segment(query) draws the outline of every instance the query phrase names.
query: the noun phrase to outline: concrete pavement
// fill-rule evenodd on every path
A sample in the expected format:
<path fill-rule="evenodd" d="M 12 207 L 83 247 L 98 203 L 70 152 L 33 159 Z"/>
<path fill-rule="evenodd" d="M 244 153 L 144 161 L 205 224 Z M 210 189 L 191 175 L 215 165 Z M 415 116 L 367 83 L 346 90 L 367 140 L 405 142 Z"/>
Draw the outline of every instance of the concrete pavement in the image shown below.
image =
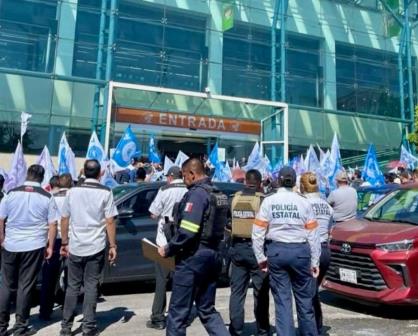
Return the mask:
<path fill-rule="evenodd" d="M 418 335 L 418 308 L 396 308 L 392 309 L 384 308 L 375 308 L 357 304 L 337 298 L 326 292 L 322 292 L 325 325 L 328 327 L 327 336 L 343 336 L 347 335 L 358 336 L 371 336 L 375 335 L 388 336 Z M 145 285 L 144 289 L 140 283 L 131 287 L 117 288 L 107 288 L 103 297 L 98 305 L 98 316 L 99 326 L 103 336 L 113 336 L 118 335 L 125 336 L 142 335 L 151 336 L 166 335 L 163 331 L 149 330 L 144 326 L 150 314 L 153 296 L 152 286 Z M 61 311 L 58 307 L 53 314 L 52 322 L 40 322 L 37 317 L 38 307 L 32 309 L 32 316 L 31 321 L 37 336 L 46 336 L 59 335 Z M 229 288 L 218 289 L 217 302 L 217 308 L 228 323 L 228 302 L 230 292 Z M 255 335 L 254 319 L 252 312 L 252 294 L 249 290 L 246 306 L 246 319 L 248 328 L 246 336 Z M 188 330 L 188 335 L 206 335 L 205 330 L 197 319 Z M 74 335 L 81 335 L 80 325 L 81 315 L 76 318 Z M 271 321 L 274 326 L 274 305 L 271 301 Z"/>

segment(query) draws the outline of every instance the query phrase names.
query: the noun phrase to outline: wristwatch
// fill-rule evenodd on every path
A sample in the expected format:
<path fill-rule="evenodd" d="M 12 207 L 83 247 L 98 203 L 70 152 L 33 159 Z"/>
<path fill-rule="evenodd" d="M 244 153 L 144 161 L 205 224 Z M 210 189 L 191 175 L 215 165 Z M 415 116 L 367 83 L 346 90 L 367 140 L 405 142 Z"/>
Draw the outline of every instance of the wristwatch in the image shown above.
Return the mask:
<path fill-rule="evenodd" d="M 117 249 L 117 245 L 112 245 L 108 247 L 110 248 L 108 249 L 115 249 L 116 250 Z"/>

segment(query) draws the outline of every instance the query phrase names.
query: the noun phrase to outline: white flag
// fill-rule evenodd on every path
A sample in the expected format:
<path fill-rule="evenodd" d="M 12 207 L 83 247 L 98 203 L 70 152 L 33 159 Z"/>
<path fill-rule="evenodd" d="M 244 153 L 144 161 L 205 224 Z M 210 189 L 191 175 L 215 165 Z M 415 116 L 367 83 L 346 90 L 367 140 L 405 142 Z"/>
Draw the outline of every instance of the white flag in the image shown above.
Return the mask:
<path fill-rule="evenodd" d="M 25 182 L 27 171 L 27 167 L 24 158 L 23 150 L 21 145 L 19 141 L 14 154 L 12 161 L 12 165 L 7 177 L 4 188 L 7 192 L 14 188 L 15 188 L 21 185 Z"/>
<path fill-rule="evenodd" d="M 21 112 L 21 141 L 22 143 L 23 136 L 26 132 L 29 121 L 29 117 L 30 119 L 32 116 L 32 115 L 25 112 Z"/>
<path fill-rule="evenodd" d="M 46 186 L 49 182 L 52 176 L 56 175 L 57 173 L 51 158 L 50 153 L 46 145 L 45 145 L 42 152 L 38 158 L 37 160 L 37 164 L 41 165 L 45 170 L 44 181 L 43 179 L 42 186 Z"/>
<path fill-rule="evenodd" d="M 70 146 L 69 145 L 64 132 L 62 137 L 60 141 L 58 153 L 58 172 L 60 175 L 66 173 L 70 173 L 73 179 L 73 180 L 77 180 L 78 176 L 77 175 L 75 160 L 75 156 Z"/>
<path fill-rule="evenodd" d="M 164 163 L 163 172 L 165 176 L 167 174 L 169 169 L 173 166 L 175 165 L 172 161 L 168 156 L 165 156 Z"/>
<path fill-rule="evenodd" d="M 174 165 L 175 165 L 181 168 L 183 163 L 190 158 L 188 156 L 180 150 L 174 163 Z"/>
<path fill-rule="evenodd" d="M 111 169 L 111 162 L 109 161 L 105 161 L 103 166 L 102 167 L 104 171 L 104 173 L 100 180 L 101 184 L 102 184 L 110 188 L 112 188 L 118 185 L 118 184 L 114 178 Z"/>

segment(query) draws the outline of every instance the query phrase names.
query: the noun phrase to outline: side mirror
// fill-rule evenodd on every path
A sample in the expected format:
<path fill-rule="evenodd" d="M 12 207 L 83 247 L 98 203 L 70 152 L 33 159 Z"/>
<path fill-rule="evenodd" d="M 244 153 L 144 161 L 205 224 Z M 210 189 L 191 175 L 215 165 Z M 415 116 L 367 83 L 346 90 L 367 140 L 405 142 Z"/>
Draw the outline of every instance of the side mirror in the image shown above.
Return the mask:
<path fill-rule="evenodd" d="M 129 219 L 133 217 L 134 213 L 135 212 L 131 209 L 124 208 L 126 209 L 120 209 L 119 211 L 118 218 L 121 219 Z"/>

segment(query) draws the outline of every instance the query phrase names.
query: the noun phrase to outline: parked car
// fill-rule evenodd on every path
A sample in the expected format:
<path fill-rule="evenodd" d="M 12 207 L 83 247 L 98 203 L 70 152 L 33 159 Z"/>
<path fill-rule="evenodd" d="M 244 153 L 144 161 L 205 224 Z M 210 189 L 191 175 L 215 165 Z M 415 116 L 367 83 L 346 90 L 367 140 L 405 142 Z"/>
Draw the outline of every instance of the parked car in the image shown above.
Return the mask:
<path fill-rule="evenodd" d="M 393 191 L 372 207 L 360 218 L 346 222 L 337 224 L 332 231 L 330 243 L 331 253 L 331 262 L 323 286 L 332 292 L 357 300 L 382 304 L 401 305 L 418 305 L 418 184 L 402 186 Z"/>
<path fill-rule="evenodd" d="M 154 241 L 156 236 L 157 224 L 157 220 L 151 219 L 148 211 L 149 207 L 163 183 L 156 182 L 157 183 L 130 184 L 122 185 L 114 188 L 113 190 L 116 206 L 118 207 L 119 215 L 116 223 L 117 227 L 116 235 L 118 247 L 118 257 L 115 265 L 111 266 L 107 263 L 104 272 L 103 283 L 111 283 L 142 280 L 154 280 L 154 267 L 153 263 L 142 255 L 141 241 L 144 237 Z M 227 195 L 230 196 L 236 192 L 242 190 L 244 186 L 242 184 L 230 183 L 215 183 L 215 185 Z M 223 245 L 222 252 L 224 256 L 224 273 L 228 266 L 227 248 L 229 244 L 225 241 Z"/>
<path fill-rule="evenodd" d="M 393 184 L 387 184 L 380 186 L 375 186 L 359 187 L 357 190 L 358 199 L 357 214 L 361 217 L 367 209 L 375 204 L 385 196 L 392 191 L 400 188 L 400 184 L 391 183 Z"/>

